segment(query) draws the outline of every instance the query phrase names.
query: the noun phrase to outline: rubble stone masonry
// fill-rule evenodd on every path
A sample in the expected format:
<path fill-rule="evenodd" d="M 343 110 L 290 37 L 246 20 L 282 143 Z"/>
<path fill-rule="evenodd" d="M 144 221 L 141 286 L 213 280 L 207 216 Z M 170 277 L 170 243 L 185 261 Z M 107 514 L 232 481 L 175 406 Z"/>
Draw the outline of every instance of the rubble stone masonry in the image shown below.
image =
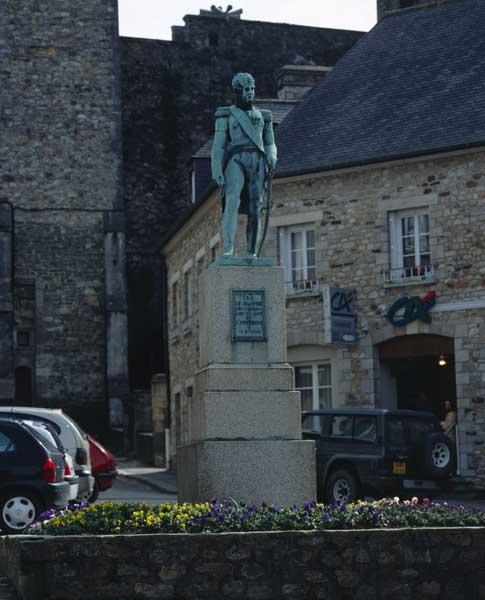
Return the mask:
<path fill-rule="evenodd" d="M 0 121 L 2 142 L 0 146 L 0 199 L 13 205 L 14 223 L 14 269 L 15 287 L 29 285 L 35 290 L 34 320 L 29 331 L 30 354 L 15 347 L 15 363 L 31 370 L 34 404 L 48 406 L 62 406 L 95 430 L 101 428 L 106 416 L 106 355 L 112 331 L 111 312 L 127 311 L 122 297 L 115 302 L 105 297 L 105 282 L 110 279 L 109 270 L 117 271 L 116 261 L 105 265 L 105 215 L 110 215 L 108 221 L 116 221 L 115 213 L 122 212 L 120 118 L 118 58 L 117 2 L 113 0 L 89 0 L 73 3 L 32 0 L 25 2 L 6 0 L 2 7 L 2 84 L 0 90 Z M 18 294 L 14 304 L 20 310 Z"/>
<path fill-rule="evenodd" d="M 485 577 L 483 567 L 485 552 L 484 527 L 456 528 L 358 530 L 350 531 L 288 531 L 212 534 L 167 534 L 51 537 L 7 536 L 0 538 L 1 569 L 11 582 L 21 600 L 119 600 L 163 598 L 167 600 L 215 598 L 223 600 L 328 600 L 372 599 L 377 598 L 479 600 L 485 596 Z"/>

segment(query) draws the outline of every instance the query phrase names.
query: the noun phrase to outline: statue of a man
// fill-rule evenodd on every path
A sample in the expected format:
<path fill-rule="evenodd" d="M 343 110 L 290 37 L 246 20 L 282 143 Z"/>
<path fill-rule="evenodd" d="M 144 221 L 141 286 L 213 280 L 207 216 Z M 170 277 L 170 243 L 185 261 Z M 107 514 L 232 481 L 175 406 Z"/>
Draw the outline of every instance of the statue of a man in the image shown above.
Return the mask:
<path fill-rule="evenodd" d="M 211 161 L 213 178 L 220 188 L 223 205 L 223 251 L 225 256 L 232 256 L 239 212 L 248 216 L 246 232 L 247 240 L 247 252 L 249 257 L 256 257 L 260 235 L 260 212 L 262 205 L 266 178 L 276 166 L 277 152 L 274 137 L 271 112 L 267 110 L 259 110 L 253 106 L 255 95 L 255 80 L 249 73 L 239 73 L 232 79 L 232 88 L 237 100 L 233 106 L 217 108 L 216 115 L 215 134 Z"/>

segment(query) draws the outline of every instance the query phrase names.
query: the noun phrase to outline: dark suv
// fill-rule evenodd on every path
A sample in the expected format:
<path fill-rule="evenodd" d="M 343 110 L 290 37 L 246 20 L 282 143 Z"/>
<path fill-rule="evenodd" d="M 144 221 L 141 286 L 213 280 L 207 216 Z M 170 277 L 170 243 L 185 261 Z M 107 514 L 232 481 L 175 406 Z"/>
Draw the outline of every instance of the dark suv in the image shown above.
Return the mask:
<path fill-rule="evenodd" d="M 6 533 L 20 533 L 34 521 L 42 511 L 48 508 L 66 506 L 69 499 L 69 483 L 64 480 L 64 455 L 32 428 L 25 424 L 7 419 L 0 419 L 0 530 Z"/>
<path fill-rule="evenodd" d="M 316 440 L 318 497 L 330 502 L 350 501 L 363 496 L 366 492 L 372 495 L 397 495 L 415 490 L 432 490 L 445 486 L 447 480 L 455 474 L 456 460 L 454 444 L 450 438 L 443 434 L 439 419 L 431 413 L 417 411 L 374 409 L 326 409 L 303 412 L 303 438 Z"/>

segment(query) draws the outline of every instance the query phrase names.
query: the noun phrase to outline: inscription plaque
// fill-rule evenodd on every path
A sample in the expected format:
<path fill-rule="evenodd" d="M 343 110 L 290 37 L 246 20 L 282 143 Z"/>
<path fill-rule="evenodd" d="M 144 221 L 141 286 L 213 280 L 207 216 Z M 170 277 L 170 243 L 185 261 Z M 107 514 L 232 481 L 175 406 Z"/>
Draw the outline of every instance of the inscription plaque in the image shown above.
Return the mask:
<path fill-rule="evenodd" d="M 242 290 L 232 289 L 231 295 L 232 341 L 246 341 L 251 342 L 266 341 L 266 321 L 265 290 Z"/>

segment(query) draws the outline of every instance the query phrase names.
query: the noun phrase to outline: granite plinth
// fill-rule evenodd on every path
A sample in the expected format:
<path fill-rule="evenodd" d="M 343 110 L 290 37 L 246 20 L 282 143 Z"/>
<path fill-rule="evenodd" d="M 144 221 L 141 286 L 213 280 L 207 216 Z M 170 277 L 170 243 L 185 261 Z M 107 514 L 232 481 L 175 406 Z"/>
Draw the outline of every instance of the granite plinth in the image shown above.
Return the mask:
<path fill-rule="evenodd" d="M 286 302 L 284 290 L 284 276 L 282 268 L 269 266 L 247 267 L 212 264 L 199 279 L 200 298 L 199 363 L 200 367 L 216 363 L 235 364 L 286 363 L 286 335 L 285 318 Z M 265 308 L 266 340 L 252 342 L 232 340 L 231 300 L 232 290 L 265 290 Z"/>
<path fill-rule="evenodd" d="M 255 391 L 287 391 L 293 389 L 293 371 L 290 365 L 286 363 L 278 364 L 258 364 L 254 365 L 242 364 L 238 365 L 230 364 L 213 364 L 197 372 L 195 376 L 195 386 L 197 395 L 206 391 L 238 391 L 242 390 Z"/>
<path fill-rule="evenodd" d="M 316 479 L 314 443 L 306 440 L 280 441 L 267 440 L 263 441 L 209 441 L 192 443 L 179 447 L 177 453 L 178 473 L 183 472 L 183 477 L 178 480 L 178 502 L 196 502 L 207 501 L 213 498 L 231 498 L 241 501 L 258 503 L 266 502 L 281 506 L 303 503 L 316 498 Z"/>
<path fill-rule="evenodd" d="M 189 440 L 194 441 L 202 440 L 259 439 L 301 439 L 301 424 L 300 420 L 301 408 L 300 393 L 295 391 L 227 391 L 225 392 L 207 392 L 192 399 L 189 417 Z"/>
<path fill-rule="evenodd" d="M 195 394 L 188 406 L 190 443 L 177 447 L 178 497 L 181 502 L 202 502 L 214 497 L 231 498 L 248 502 L 269 502 L 279 505 L 299 503 L 316 498 L 316 475 L 314 441 L 301 440 L 301 408 L 300 393 L 294 390 L 293 370 L 287 362 L 286 337 L 286 299 L 282 268 L 264 265 L 229 264 L 236 259 L 225 259 L 210 266 L 200 278 L 199 370 L 195 376 Z"/>

